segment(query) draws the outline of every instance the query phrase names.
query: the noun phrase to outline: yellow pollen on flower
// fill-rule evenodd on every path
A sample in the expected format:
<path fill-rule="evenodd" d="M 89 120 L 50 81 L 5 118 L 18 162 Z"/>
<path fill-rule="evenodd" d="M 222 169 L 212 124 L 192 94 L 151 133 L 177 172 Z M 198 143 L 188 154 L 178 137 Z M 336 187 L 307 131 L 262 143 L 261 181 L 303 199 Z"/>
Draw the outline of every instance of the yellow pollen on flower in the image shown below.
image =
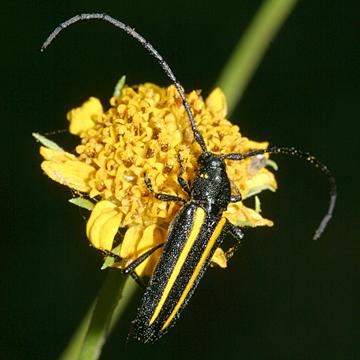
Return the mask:
<path fill-rule="evenodd" d="M 100 199 L 93 210 L 87 224 L 87 236 L 94 247 L 111 251 L 114 247 L 119 228 L 127 228 L 118 253 L 126 261 L 112 265 L 119 268 L 134 260 L 155 245 L 165 241 L 167 228 L 179 209 L 181 204 L 159 201 L 151 194 L 144 181 L 145 173 L 151 181 L 156 192 L 178 195 L 186 198 L 177 180 L 180 170 L 179 157 L 181 157 L 185 170 L 184 177 L 191 181 L 194 177 L 198 168 L 197 158 L 201 153 L 201 147 L 195 142 L 187 114 L 175 87 L 171 86 L 165 88 L 149 83 L 134 87 L 124 86 L 119 95 L 110 99 L 110 107 L 105 113 L 99 100 L 92 97 L 80 107 L 70 111 L 67 116 L 70 123 L 70 132 L 79 136 L 81 141 L 75 150 L 75 154 L 42 147 L 41 154 L 44 159 L 42 169 L 52 179 L 75 190 L 85 193 L 91 198 Z M 252 141 L 241 135 L 238 127 L 225 118 L 227 110 L 226 97 L 217 87 L 204 102 L 199 91 L 193 91 L 186 95 L 192 110 L 198 128 L 205 140 L 208 150 L 217 154 L 241 153 L 257 149 L 265 149 L 268 143 Z M 227 161 L 227 173 L 233 183 L 240 191 L 244 198 L 249 197 L 265 189 L 276 190 L 276 182 L 272 173 L 265 168 L 267 156 L 255 160 L 251 158 L 243 161 Z M 256 226 L 271 226 L 272 222 L 264 218 L 257 212 L 241 203 L 230 204 L 224 215 L 231 222 L 239 225 Z M 158 250 L 136 270 L 139 275 L 151 275 L 162 250 Z M 222 267 L 226 267 L 226 257 L 220 248 L 214 255 L 213 262 Z"/>

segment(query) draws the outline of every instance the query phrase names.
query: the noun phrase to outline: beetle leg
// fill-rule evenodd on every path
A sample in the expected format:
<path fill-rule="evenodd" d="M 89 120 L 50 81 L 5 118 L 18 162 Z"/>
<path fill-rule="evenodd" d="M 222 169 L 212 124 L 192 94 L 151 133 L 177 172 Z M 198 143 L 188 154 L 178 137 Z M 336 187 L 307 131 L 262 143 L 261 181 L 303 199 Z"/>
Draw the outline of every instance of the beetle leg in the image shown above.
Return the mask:
<path fill-rule="evenodd" d="M 162 243 L 155 246 L 143 254 L 138 258 L 121 270 L 124 274 L 131 274 L 135 269 L 138 266 L 157 250 L 165 244 L 163 243 Z M 102 249 L 98 249 L 103 255 L 113 257 L 115 262 L 120 262 L 123 258 L 116 254 L 111 251 Z"/>
<path fill-rule="evenodd" d="M 191 196 L 190 188 L 188 183 L 186 179 L 184 179 L 180 174 L 178 177 L 178 181 L 182 189 L 190 196 Z"/>
<path fill-rule="evenodd" d="M 114 258 L 114 262 L 119 262 L 123 259 L 118 255 L 116 254 L 111 251 L 103 249 L 98 249 L 98 251 L 99 251 L 105 256 L 109 256 Z"/>
<path fill-rule="evenodd" d="M 140 278 L 135 271 L 132 271 L 130 274 L 131 276 L 140 287 L 144 290 L 146 289 L 146 285 L 142 282 Z"/>
<path fill-rule="evenodd" d="M 168 201 L 168 202 L 172 201 L 177 202 L 181 202 L 185 203 L 186 201 L 186 200 L 180 197 L 173 195 L 160 193 L 156 193 L 153 188 L 152 185 L 151 181 L 144 173 L 144 181 L 148 188 L 151 192 L 156 198 L 157 199 L 163 201 Z"/>
<path fill-rule="evenodd" d="M 147 288 L 146 287 L 139 277 L 135 271 L 135 268 L 139 265 L 144 261 L 157 250 L 165 244 L 161 243 L 148 251 L 135 260 L 123 269 L 121 269 L 122 273 L 126 274 L 126 275 L 130 274 L 131 276 L 139 286 L 143 289 Z M 123 259 L 120 256 L 108 250 L 99 249 L 99 251 L 103 253 L 105 256 L 109 256 L 113 257 L 115 262 L 119 262 Z"/>
<path fill-rule="evenodd" d="M 229 260 L 234 254 L 242 243 L 242 240 L 244 236 L 244 234 L 240 227 L 234 225 L 229 222 L 227 222 L 224 230 L 235 238 L 236 242 L 233 247 L 229 248 L 225 253 L 226 259 Z"/>
<path fill-rule="evenodd" d="M 238 202 L 242 200 L 242 197 L 240 192 L 235 183 L 231 180 L 230 181 L 232 187 L 235 191 L 237 195 L 231 195 L 230 200 L 231 204 L 232 203 Z"/>
<path fill-rule="evenodd" d="M 163 246 L 164 244 L 165 243 L 161 243 L 153 247 L 153 248 L 146 252 L 138 258 L 128 265 L 123 269 L 121 270 L 125 273 L 123 274 L 128 274 L 134 271 L 137 266 L 138 266 L 144 261 L 157 250 Z"/>
<path fill-rule="evenodd" d="M 178 177 L 178 181 L 180 185 L 184 192 L 185 192 L 190 196 L 191 196 L 191 192 L 189 184 L 186 179 L 182 176 L 185 171 L 183 163 L 183 158 L 182 158 L 180 153 L 178 153 L 178 160 L 180 167 L 180 173 Z"/>

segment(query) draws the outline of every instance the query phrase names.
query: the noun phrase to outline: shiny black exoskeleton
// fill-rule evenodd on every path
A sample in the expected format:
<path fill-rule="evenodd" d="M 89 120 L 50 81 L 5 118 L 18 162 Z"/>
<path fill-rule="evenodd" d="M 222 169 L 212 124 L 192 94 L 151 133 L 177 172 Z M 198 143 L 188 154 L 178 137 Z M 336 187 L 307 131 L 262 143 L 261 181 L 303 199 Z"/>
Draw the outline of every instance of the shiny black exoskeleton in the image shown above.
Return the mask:
<path fill-rule="evenodd" d="M 147 287 L 133 324 L 132 334 L 139 340 L 143 342 L 151 342 L 157 339 L 162 335 L 173 325 L 188 302 L 203 275 L 210 263 L 215 251 L 221 244 L 226 234 L 230 234 L 237 240 L 236 247 L 240 244 L 243 234 L 240 228 L 228 222 L 222 215 L 230 202 L 236 202 L 241 200 L 240 194 L 232 196 L 230 182 L 226 173 L 226 167 L 224 159 L 209 152 L 203 152 L 198 159 L 199 168 L 191 188 L 180 173 L 179 183 L 183 189 L 191 198 L 187 201 L 179 197 L 167 194 L 159 194 L 154 191 L 150 180 L 145 176 L 146 184 L 155 197 L 164 201 L 180 201 L 184 204 L 170 225 L 162 255 Z"/>

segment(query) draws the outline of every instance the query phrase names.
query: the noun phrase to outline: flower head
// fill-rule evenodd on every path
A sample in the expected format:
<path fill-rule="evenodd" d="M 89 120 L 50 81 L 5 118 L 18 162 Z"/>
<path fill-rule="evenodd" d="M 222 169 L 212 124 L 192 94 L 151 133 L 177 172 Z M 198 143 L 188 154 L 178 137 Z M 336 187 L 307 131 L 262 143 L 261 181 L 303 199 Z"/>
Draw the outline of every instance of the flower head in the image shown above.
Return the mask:
<path fill-rule="evenodd" d="M 105 113 L 99 100 L 92 97 L 80 107 L 68 112 L 69 131 L 81 139 L 73 155 L 58 148 L 41 146 L 40 152 L 44 159 L 42 169 L 52 179 L 92 198 L 100 199 L 93 208 L 87 224 L 87 235 L 92 245 L 97 248 L 116 252 L 124 261 L 120 263 L 106 263 L 119 268 L 125 266 L 156 245 L 165 241 L 168 226 L 179 209 L 179 204 L 160 201 L 151 194 L 144 181 L 144 173 L 151 180 L 156 192 L 185 196 L 177 182 L 180 170 L 179 157 L 181 157 L 185 171 L 184 177 L 190 180 L 194 178 L 198 166 L 197 159 L 201 152 L 200 146 L 195 142 L 186 111 L 174 85 L 164 88 L 148 83 L 131 87 L 124 86 L 119 94 L 110 99 L 110 107 Z M 192 91 L 186 96 L 192 110 L 198 128 L 205 140 L 208 150 L 217 154 L 242 153 L 255 149 L 263 149 L 267 147 L 267 142 L 254 142 L 241 135 L 238 127 L 226 119 L 226 99 L 220 89 L 215 89 L 204 102 L 199 91 Z M 256 194 L 265 189 L 276 190 L 276 184 L 273 174 L 265 168 L 267 161 L 266 155 L 242 161 L 228 161 L 227 171 L 230 179 L 240 191 L 244 199 Z M 227 210 L 224 214 L 230 222 L 242 226 L 271 226 L 272 222 L 262 217 L 257 209 L 252 209 L 241 202 L 229 205 Z M 151 275 L 160 255 L 159 250 L 135 269 L 139 275 Z M 222 250 L 218 248 L 212 262 L 226 268 L 226 260 Z M 126 230 L 119 247 L 115 240 L 121 227 Z"/>

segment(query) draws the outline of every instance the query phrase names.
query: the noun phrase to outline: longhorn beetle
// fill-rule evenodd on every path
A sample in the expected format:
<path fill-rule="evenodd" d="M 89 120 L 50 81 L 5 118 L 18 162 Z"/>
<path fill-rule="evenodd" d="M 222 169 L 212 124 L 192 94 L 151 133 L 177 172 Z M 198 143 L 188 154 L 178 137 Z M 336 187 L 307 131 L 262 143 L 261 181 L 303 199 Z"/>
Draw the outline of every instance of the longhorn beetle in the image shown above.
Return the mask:
<path fill-rule="evenodd" d="M 255 150 L 242 154 L 233 154 L 217 155 L 209 151 L 202 136 L 197 127 L 189 104 L 179 83 L 168 65 L 154 47 L 131 27 L 105 14 L 97 13 L 77 15 L 59 25 L 49 36 L 43 44 L 41 50 L 46 49 L 59 33 L 64 29 L 78 21 L 96 19 L 106 21 L 121 29 L 138 41 L 158 62 L 177 89 L 187 113 L 195 140 L 200 145 L 202 152 L 198 159 L 198 169 L 197 174 L 190 185 L 182 175 L 184 170 L 182 166 L 178 179 L 179 185 L 188 194 L 190 201 L 178 196 L 154 192 L 150 178 L 145 175 L 144 180 L 148 188 L 157 199 L 172 202 L 181 202 L 183 205 L 169 226 L 166 242 L 155 247 L 141 256 L 122 271 L 127 274 L 134 274 L 135 268 L 149 256 L 163 246 L 163 252 L 155 270 L 147 286 L 135 319 L 133 323 L 132 334 L 135 338 L 145 343 L 155 341 L 167 331 L 173 325 L 188 302 L 208 266 L 216 248 L 220 246 L 226 234 L 230 234 L 236 239 L 235 250 L 243 240 L 243 233 L 240 228 L 228 222 L 223 215 L 229 203 L 238 202 L 242 200 L 241 194 L 233 185 L 227 176 L 225 160 L 240 161 L 258 155 L 267 153 L 291 155 L 304 159 L 316 167 L 327 176 L 330 184 L 330 199 L 327 212 L 317 229 L 314 236 L 314 240 L 318 239 L 324 230 L 332 215 L 335 205 L 337 193 L 335 180 L 326 166 L 310 154 L 291 147 L 270 147 L 264 150 Z M 114 257 L 116 261 L 121 261 L 120 257 L 110 252 L 104 252 Z M 231 191 L 232 186 L 235 191 L 235 196 Z"/>

